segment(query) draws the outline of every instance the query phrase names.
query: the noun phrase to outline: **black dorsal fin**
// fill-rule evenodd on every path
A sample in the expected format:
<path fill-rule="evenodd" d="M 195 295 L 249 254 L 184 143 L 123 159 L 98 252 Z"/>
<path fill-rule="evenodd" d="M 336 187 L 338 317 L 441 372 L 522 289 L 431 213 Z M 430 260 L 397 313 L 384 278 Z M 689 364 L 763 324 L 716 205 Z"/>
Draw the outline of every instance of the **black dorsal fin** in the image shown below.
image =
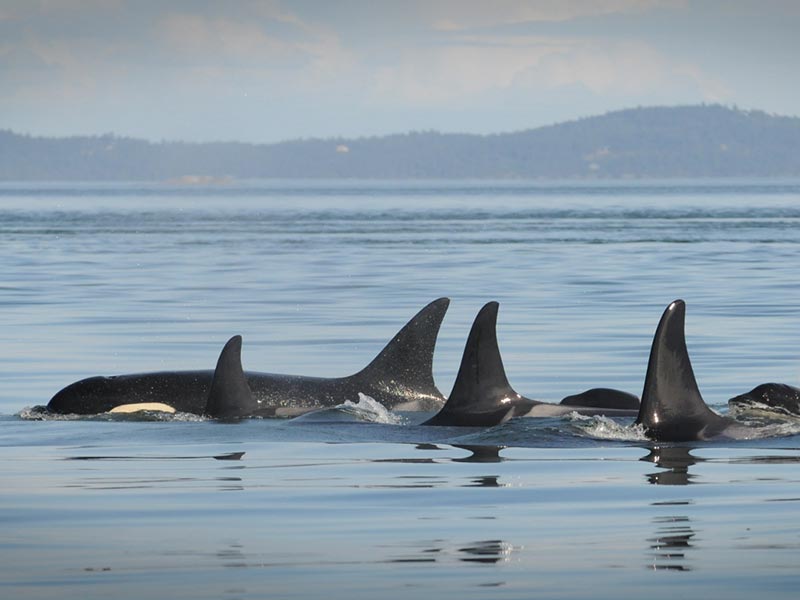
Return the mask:
<path fill-rule="evenodd" d="M 257 409 L 257 403 L 253 397 L 242 368 L 241 359 L 242 337 L 238 335 L 231 338 L 225 345 L 219 356 L 206 405 L 205 414 L 217 418 L 236 418 L 251 415 Z"/>
<path fill-rule="evenodd" d="M 371 382 L 381 382 L 389 388 L 411 392 L 413 396 L 441 402 L 443 396 L 435 384 L 433 374 L 433 358 L 438 334 L 450 301 L 446 298 L 439 298 L 423 308 L 394 336 L 377 356 L 363 369 L 349 378 L 355 380 L 365 380 Z"/>
<path fill-rule="evenodd" d="M 431 425 L 488 427 L 499 424 L 514 416 L 518 408 L 529 408 L 535 403 L 522 397 L 512 389 L 507 379 L 497 341 L 496 328 L 498 302 L 488 302 L 476 316 L 466 343 L 460 367 L 451 393 L 444 407 L 433 417 L 423 424 Z"/>
<path fill-rule="evenodd" d="M 675 300 L 665 310 L 658 325 L 652 344 L 637 423 L 644 426 L 650 438 L 665 441 L 681 441 L 703 439 L 715 434 L 725 426 L 727 420 L 710 410 L 704 401 L 698 387 L 686 347 L 684 326 L 686 306 L 684 300 Z"/>

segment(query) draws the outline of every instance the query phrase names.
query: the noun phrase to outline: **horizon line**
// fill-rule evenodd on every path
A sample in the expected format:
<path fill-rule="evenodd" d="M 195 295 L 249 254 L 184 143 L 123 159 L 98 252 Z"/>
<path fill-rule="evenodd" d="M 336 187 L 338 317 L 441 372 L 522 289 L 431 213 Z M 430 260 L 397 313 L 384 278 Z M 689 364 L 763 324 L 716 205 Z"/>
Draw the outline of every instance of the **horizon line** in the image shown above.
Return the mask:
<path fill-rule="evenodd" d="M 226 144 L 237 144 L 251 146 L 274 146 L 302 142 L 327 142 L 358 141 L 421 134 L 468 136 L 480 138 L 526 133 L 621 113 L 642 110 L 701 108 L 719 108 L 744 114 L 761 114 L 777 118 L 800 119 L 800 116 L 773 113 L 757 108 L 743 108 L 736 104 L 726 104 L 718 102 L 710 103 L 703 102 L 694 104 L 656 105 L 640 105 L 581 116 L 544 125 L 489 133 L 473 133 L 461 131 L 446 131 L 431 129 L 408 130 L 404 132 L 395 132 L 349 137 L 343 135 L 328 137 L 295 137 L 272 142 L 250 142 L 233 139 L 220 139 L 200 141 L 191 141 L 176 139 L 168 139 L 154 140 L 149 138 L 118 134 L 113 132 L 106 132 L 98 134 L 84 133 L 57 136 L 18 131 L 7 127 L 0 128 L 0 132 L 35 139 L 59 140 L 82 139 L 111 139 L 144 142 L 152 145 L 169 144 L 203 145 Z"/>

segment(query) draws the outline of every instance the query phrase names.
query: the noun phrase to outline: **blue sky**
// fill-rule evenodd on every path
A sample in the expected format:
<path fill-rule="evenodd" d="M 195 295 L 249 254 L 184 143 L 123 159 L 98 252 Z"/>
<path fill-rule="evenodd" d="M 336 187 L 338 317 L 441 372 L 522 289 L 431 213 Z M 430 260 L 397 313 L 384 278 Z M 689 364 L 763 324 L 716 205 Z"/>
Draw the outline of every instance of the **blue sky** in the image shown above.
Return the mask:
<path fill-rule="evenodd" d="M 261 143 L 304 137 L 353 137 L 419 130 L 484 133 L 520 130 L 634 106 L 718 103 L 786 115 L 800 116 L 800 79 L 796 62 L 800 54 L 800 3 L 796 0 L 539 0 L 413 0 L 395 1 L 243 0 L 226 2 L 205 0 L 0 0 L 0 127 L 37 135 L 115 134 L 158 140 L 237 140 Z"/>

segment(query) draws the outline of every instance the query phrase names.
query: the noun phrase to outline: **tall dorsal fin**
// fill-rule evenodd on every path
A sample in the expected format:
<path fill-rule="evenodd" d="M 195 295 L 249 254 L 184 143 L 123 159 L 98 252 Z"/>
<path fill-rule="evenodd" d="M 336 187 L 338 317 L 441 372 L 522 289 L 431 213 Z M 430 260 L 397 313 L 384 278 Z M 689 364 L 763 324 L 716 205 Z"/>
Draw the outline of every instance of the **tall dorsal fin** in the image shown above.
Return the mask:
<path fill-rule="evenodd" d="M 496 328 L 498 302 L 488 302 L 476 316 L 466 343 L 460 367 L 451 393 L 444 407 L 424 425 L 481 426 L 486 427 L 499 424 L 515 415 L 515 409 L 523 407 L 530 408 L 534 402 L 524 398 L 512 389 L 507 379 L 497 341 Z"/>
<path fill-rule="evenodd" d="M 257 402 L 253 397 L 242 368 L 241 359 L 242 337 L 237 334 L 227 342 L 221 352 L 216 367 L 206 405 L 205 414 L 217 418 L 236 418 L 250 415 L 257 409 Z"/>
<path fill-rule="evenodd" d="M 418 394 L 440 401 L 443 396 L 436 386 L 433 377 L 433 357 L 437 338 L 444 317 L 450 302 L 448 298 L 439 298 L 423 308 L 394 336 L 377 356 L 362 370 L 350 377 L 354 379 L 363 379 L 373 382 L 384 382 L 394 388 L 412 390 Z"/>
<path fill-rule="evenodd" d="M 681 441 L 703 439 L 719 432 L 729 421 L 710 410 L 704 401 L 698 387 L 686 347 L 684 326 L 686 306 L 684 300 L 675 300 L 664 311 L 653 339 L 637 423 L 643 425 L 652 439 L 667 441 Z"/>

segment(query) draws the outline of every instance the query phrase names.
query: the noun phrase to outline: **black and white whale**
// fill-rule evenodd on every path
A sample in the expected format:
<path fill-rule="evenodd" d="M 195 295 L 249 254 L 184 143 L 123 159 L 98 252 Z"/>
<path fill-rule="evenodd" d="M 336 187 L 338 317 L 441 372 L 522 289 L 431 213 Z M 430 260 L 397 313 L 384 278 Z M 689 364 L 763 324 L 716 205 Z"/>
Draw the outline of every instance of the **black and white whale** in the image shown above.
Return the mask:
<path fill-rule="evenodd" d="M 657 441 L 682 441 L 705 440 L 718 437 L 744 438 L 753 436 L 753 428 L 739 423 L 731 418 L 717 414 L 706 405 L 699 390 L 690 361 L 685 340 L 685 318 L 686 306 L 684 300 L 675 300 L 665 309 L 654 335 L 636 424 L 642 426 L 647 437 Z"/>
<path fill-rule="evenodd" d="M 247 416 L 290 417 L 323 407 L 336 405 L 358 398 L 359 392 L 368 395 L 392 410 L 436 410 L 444 404 L 444 397 L 435 385 L 432 370 L 433 355 L 439 330 L 449 304 L 448 298 L 439 298 L 418 312 L 365 368 L 350 376 L 338 378 L 324 378 L 245 371 L 246 383 L 253 401 L 233 402 L 213 399 L 212 386 L 214 370 L 163 371 L 82 379 L 64 388 L 53 396 L 46 408 L 48 412 L 64 414 L 97 414 L 107 412 L 130 412 L 149 409 L 202 414 L 213 417 Z M 234 356 L 230 352 L 222 356 Z"/>
<path fill-rule="evenodd" d="M 520 395 L 509 384 L 499 350 L 496 332 L 497 315 L 499 306 L 497 302 L 489 302 L 481 310 L 474 321 L 466 344 L 458 373 L 451 392 L 445 404 L 439 412 L 422 425 L 481 427 L 488 427 L 497 425 L 515 417 L 556 417 L 575 412 L 586 415 L 633 416 L 637 414 L 639 402 L 635 396 L 622 391 L 605 388 L 596 388 L 565 399 L 563 404 L 556 404 L 530 399 Z"/>
<path fill-rule="evenodd" d="M 790 385 L 779 383 L 765 383 L 757 386 L 750 391 L 730 399 L 728 403 L 731 408 L 744 409 L 760 408 L 765 407 L 769 410 L 778 411 L 788 414 L 800 415 L 800 389 Z"/>

